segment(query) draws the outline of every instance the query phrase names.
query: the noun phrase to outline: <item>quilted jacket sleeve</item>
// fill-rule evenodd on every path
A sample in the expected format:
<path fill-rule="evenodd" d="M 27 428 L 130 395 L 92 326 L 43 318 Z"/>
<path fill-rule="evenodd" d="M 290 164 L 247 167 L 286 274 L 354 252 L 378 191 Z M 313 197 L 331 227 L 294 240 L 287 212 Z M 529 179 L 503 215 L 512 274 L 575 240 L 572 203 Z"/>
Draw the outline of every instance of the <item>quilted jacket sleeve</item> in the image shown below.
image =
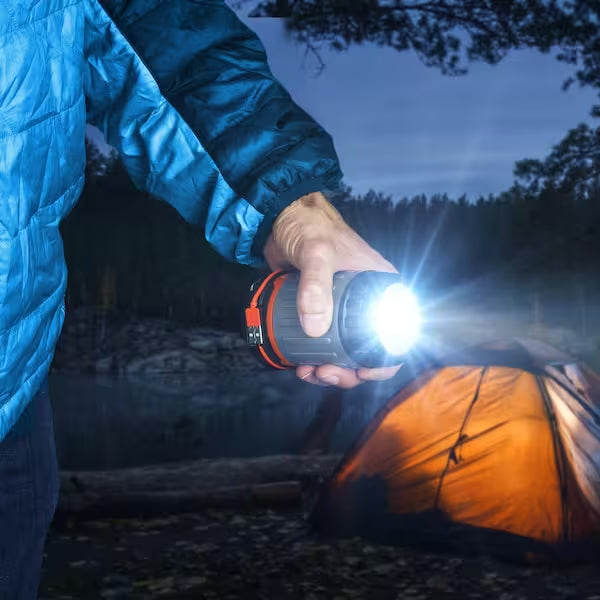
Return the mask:
<path fill-rule="evenodd" d="M 261 263 L 262 247 L 275 217 L 286 205 L 307 192 L 335 189 L 342 176 L 331 138 L 319 124 L 293 102 L 289 94 L 271 74 L 261 42 L 221 0 L 103 0 L 102 7 L 94 0 L 89 3 L 86 33 L 88 120 L 103 129 L 108 141 L 118 149 L 135 183 L 174 205 L 187 220 L 204 224 L 207 238 L 224 257 L 251 264 Z"/>

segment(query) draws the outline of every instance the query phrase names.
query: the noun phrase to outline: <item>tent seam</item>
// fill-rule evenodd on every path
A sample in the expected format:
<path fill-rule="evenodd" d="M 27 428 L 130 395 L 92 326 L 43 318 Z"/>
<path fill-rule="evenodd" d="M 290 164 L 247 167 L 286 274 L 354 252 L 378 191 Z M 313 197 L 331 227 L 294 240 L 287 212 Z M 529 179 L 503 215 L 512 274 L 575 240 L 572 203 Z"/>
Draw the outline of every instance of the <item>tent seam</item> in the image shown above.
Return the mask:
<path fill-rule="evenodd" d="M 455 452 L 458 447 L 463 441 L 464 430 L 471 414 L 474 406 L 479 397 L 479 395 L 483 379 L 488 369 L 487 366 L 482 369 L 480 378 L 472 400 L 469 405 L 458 433 L 458 436 L 454 444 L 449 448 L 446 464 L 440 476 L 434 504 L 434 510 L 438 510 L 438 504 L 444 479 L 448 470 L 453 456 L 456 457 Z"/>
<path fill-rule="evenodd" d="M 570 537 L 569 532 L 567 501 L 566 456 L 558 428 L 556 416 L 551 404 L 551 401 L 546 391 L 542 376 L 536 376 L 536 382 L 543 400 L 552 431 L 552 436 L 557 472 L 559 479 L 560 485 L 561 505 L 563 522 L 562 531 L 563 543 L 568 542 Z"/>

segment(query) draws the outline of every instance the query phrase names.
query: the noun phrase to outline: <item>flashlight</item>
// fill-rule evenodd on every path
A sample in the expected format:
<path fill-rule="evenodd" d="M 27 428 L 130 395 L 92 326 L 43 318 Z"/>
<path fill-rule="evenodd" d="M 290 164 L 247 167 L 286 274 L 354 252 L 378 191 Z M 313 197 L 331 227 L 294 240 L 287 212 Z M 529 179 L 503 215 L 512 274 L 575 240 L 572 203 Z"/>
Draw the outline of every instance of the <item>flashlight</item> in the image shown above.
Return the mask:
<path fill-rule="evenodd" d="M 285 369 L 304 364 L 312 365 L 333 364 L 350 368 L 366 367 L 371 368 L 400 364 L 418 340 L 421 322 L 419 307 L 415 295 L 398 274 L 373 271 L 340 271 L 333 276 L 333 319 L 329 329 L 322 337 L 309 337 L 304 333 L 299 320 L 296 299 L 300 273 L 293 271 L 275 271 L 254 284 L 251 289 L 251 298 L 244 314 L 245 335 L 248 345 L 256 349 L 261 359 L 274 368 Z"/>

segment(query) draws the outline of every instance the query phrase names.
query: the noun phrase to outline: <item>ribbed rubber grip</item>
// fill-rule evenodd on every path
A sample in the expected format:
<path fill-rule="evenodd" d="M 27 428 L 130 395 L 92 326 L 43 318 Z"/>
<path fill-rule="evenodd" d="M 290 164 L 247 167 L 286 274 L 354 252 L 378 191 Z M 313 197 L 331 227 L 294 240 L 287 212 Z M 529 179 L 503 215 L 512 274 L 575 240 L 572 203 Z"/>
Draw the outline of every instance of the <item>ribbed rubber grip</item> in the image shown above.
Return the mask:
<path fill-rule="evenodd" d="M 333 363 L 355 369 L 358 365 L 347 353 L 340 339 L 338 323 L 338 310 L 340 297 L 343 296 L 346 287 L 355 274 L 351 273 L 338 273 L 334 278 L 334 311 L 332 325 L 329 330 L 323 337 L 313 338 L 306 335 L 301 326 L 298 315 L 296 302 L 299 276 L 295 274 L 289 275 L 279 290 L 275 299 L 273 330 L 279 349 L 288 361 L 298 365 L 303 364 L 317 365 Z"/>

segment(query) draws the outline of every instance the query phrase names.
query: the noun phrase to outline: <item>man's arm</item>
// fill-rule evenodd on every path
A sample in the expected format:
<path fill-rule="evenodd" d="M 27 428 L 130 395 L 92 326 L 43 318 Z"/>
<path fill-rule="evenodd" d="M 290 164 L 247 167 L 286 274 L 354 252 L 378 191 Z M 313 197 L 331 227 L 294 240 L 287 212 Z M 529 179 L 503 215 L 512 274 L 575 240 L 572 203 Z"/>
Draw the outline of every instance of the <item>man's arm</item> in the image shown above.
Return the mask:
<path fill-rule="evenodd" d="M 294 266 L 301 271 L 298 299 L 301 320 L 308 335 L 319 335 L 330 326 L 332 303 L 332 276 L 336 270 L 394 270 L 390 264 L 349 228 L 320 192 L 336 187 L 342 176 L 330 136 L 310 117 L 300 109 L 270 73 L 263 47 L 256 36 L 219 0 L 102 0 L 108 13 L 94 0 L 86 1 L 86 86 L 89 120 L 103 131 L 108 141 L 117 148 L 135 184 L 170 203 L 189 221 L 204 224 L 208 241 L 226 258 L 255 265 L 266 261 L 271 268 Z M 397 369 L 343 369 L 330 364 L 315 368 L 305 364 L 297 369 L 298 376 L 309 382 L 353 387 L 365 380 L 391 377 Z"/>
<path fill-rule="evenodd" d="M 87 72 L 86 85 L 89 120 L 100 128 L 120 153 L 135 184 L 171 203 L 187 220 L 204 224 L 207 238 L 226 258 L 252 264 L 262 263 L 262 250 L 274 220 L 285 207 L 304 194 L 335 188 L 342 176 L 330 136 L 297 105 L 271 74 L 261 42 L 221 0 L 129 0 L 103 0 L 103 8 L 94 1 L 89 3 L 86 33 Z"/>

